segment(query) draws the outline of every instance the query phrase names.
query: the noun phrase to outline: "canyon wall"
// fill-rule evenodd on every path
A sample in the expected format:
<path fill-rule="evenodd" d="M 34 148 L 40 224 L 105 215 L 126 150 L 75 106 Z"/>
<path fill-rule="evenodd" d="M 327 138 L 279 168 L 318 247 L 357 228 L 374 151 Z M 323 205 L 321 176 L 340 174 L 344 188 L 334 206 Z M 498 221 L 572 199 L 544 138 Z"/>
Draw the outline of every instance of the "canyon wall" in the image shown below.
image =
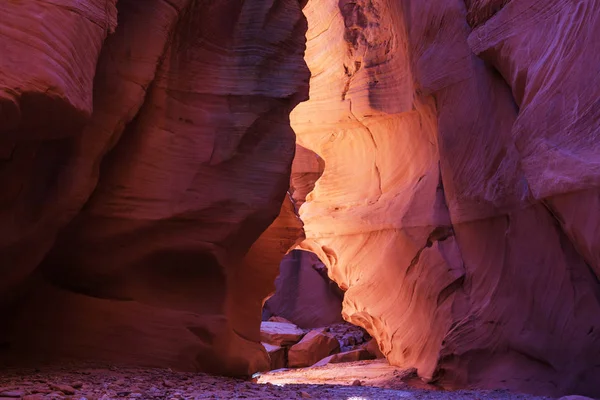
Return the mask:
<path fill-rule="evenodd" d="M 0 343 L 0 361 L 8 363 L 86 359 L 243 375 L 269 367 L 267 355 L 258 342 L 262 301 L 273 291 L 280 258 L 306 234 L 300 248 L 313 251 L 345 293 L 342 313 L 346 319 L 369 330 L 392 365 L 416 367 L 421 378 L 447 388 L 472 387 L 503 388 L 555 395 L 569 393 L 600 395 L 600 285 L 599 170 L 600 80 L 600 5 L 595 0 L 308 0 L 118 0 L 32 0 L 0 3 L 0 91 Z M 293 109 L 307 94 L 309 72 L 310 67 L 310 100 Z"/>
<path fill-rule="evenodd" d="M 227 1 L 178 0 L 136 0 L 38 1 L 1 3 L 0 8 L 0 166 L 0 309 L 2 320 L 0 359 L 6 363 L 87 359 L 244 375 L 269 367 L 268 356 L 258 341 L 262 301 L 273 289 L 280 259 L 303 233 L 291 201 L 286 198 L 295 143 L 288 116 L 297 103 L 306 98 L 309 74 L 304 59 L 306 22 L 297 0 Z"/>
<path fill-rule="evenodd" d="M 421 378 L 447 388 L 469 387 L 500 388 L 555 395 L 570 393 L 600 395 L 600 301 L 598 235 L 598 136 L 600 132 L 600 90 L 599 59 L 600 5 L 596 1 L 464 0 L 313 0 L 304 9 L 308 22 L 306 61 L 311 69 L 310 100 L 297 106 L 290 117 L 300 145 L 323 158 L 325 170 L 300 210 L 307 238 L 301 247 L 315 252 L 326 265 L 331 277 L 346 291 L 343 306 L 344 319 L 367 328 L 391 363 L 403 367 L 416 367 Z"/>

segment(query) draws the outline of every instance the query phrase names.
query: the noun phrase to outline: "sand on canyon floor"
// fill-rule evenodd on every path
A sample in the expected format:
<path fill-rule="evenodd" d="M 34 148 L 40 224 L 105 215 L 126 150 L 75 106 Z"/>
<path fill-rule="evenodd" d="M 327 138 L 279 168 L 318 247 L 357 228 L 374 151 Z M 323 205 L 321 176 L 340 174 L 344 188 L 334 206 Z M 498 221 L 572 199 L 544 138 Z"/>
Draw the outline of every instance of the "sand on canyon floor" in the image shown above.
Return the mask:
<path fill-rule="evenodd" d="M 456 399 L 517 399 L 542 400 L 547 398 L 511 393 L 504 391 L 463 391 L 451 392 L 434 390 L 424 387 L 415 387 L 414 383 L 407 383 L 408 372 L 390 366 L 382 360 L 327 365 L 322 367 L 274 371 L 258 375 L 252 380 L 247 380 L 219 377 L 198 373 L 175 372 L 168 369 L 130 368 L 95 365 L 69 365 L 22 369 L 3 369 L 0 373 L 0 400 L 17 399 L 33 400 L 56 399 L 97 400 L 127 399 L 170 400 L 195 399 L 335 399 L 348 400 L 411 399 L 435 400 Z"/>

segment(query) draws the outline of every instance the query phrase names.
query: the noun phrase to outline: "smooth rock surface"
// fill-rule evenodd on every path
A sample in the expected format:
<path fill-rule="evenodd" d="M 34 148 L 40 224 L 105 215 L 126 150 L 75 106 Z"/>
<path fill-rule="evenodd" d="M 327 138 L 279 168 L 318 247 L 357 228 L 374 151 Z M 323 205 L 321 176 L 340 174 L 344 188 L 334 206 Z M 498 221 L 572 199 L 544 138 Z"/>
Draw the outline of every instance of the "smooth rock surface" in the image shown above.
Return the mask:
<path fill-rule="evenodd" d="M 278 316 L 272 316 L 268 318 L 268 321 L 273 322 L 282 322 L 284 323 L 293 324 L 292 322 L 282 317 Z"/>
<path fill-rule="evenodd" d="M 344 292 L 343 318 L 368 329 L 389 361 L 445 388 L 501 388 L 556 396 L 573 393 L 600 397 L 600 191 L 600 73 L 600 3 L 590 0 L 396 0 L 227 0 L 208 2 L 185 0 L 31 0 L 0 3 L 0 321 L 0 362 L 35 364 L 74 358 L 245 375 L 270 365 L 261 341 L 259 318 L 263 300 L 272 292 L 279 261 L 301 235 L 301 214 L 307 238 L 300 247 L 314 252 Z M 294 108 L 306 95 L 308 76 L 303 55 L 312 71 L 310 101 Z"/>
<path fill-rule="evenodd" d="M 280 259 L 302 237 L 301 224 L 287 195 L 296 140 L 289 124 L 289 113 L 298 102 L 306 98 L 308 74 L 304 59 L 306 21 L 296 0 L 224 1 L 206 3 L 186 0 L 36 1 L 1 3 L 0 8 L 0 187 L 0 274 L 1 362 L 26 364 L 81 359 L 242 375 L 269 367 L 269 357 L 260 343 L 260 312 L 264 298 L 273 292 Z"/>
<path fill-rule="evenodd" d="M 272 345 L 283 346 L 291 345 L 299 342 L 305 334 L 303 330 L 290 323 L 263 321 L 260 328 L 261 341 L 265 342 Z"/>
<path fill-rule="evenodd" d="M 82 199 L 76 190 L 87 191 L 88 183 L 77 182 L 75 178 L 84 173 L 87 160 L 79 160 L 81 169 L 74 168 L 72 161 L 81 156 L 90 156 L 90 162 L 100 161 L 92 147 L 85 154 L 79 153 L 77 147 L 82 131 L 92 118 L 93 108 L 94 79 L 108 35 L 114 31 L 117 24 L 116 0 L 94 0 L 84 1 L 62 0 L 49 1 L 33 0 L 25 2 L 3 1 L 0 5 L 0 138 L 0 267 L 0 307 L 15 294 L 19 285 L 38 265 L 52 244 L 58 229 L 71 220 L 82 205 L 94 184 Z M 152 46 L 137 51 L 151 53 Z M 144 76 L 140 73 L 139 79 L 143 83 Z M 75 190 L 78 183 L 83 184 Z"/>
<path fill-rule="evenodd" d="M 279 269 L 279 275 L 275 281 L 276 292 L 265 302 L 264 309 L 266 313 L 263 318 L 274 315 L 283 317 L 303 329 L 322 327 L 343 321 L 341 313 L 343 294 L 336 284 L 329 279 L 326 269 L 321 261 L 313 253 L 299 250 L 294 250 L 282 260 Z"/>
<path fill-rule="evenodd" d="M 298 144 L 297 143 L 295 155 L 292 166 L 290 185 L 290 192 L 295 205 L 298 210 L 305 202 L 314 188 L 316 183 L 323 173 L 325 166 L 323 159 L 317 154 Z"/>
<path fill-rule="evenodd" d="M 305 367 L 315 364 L 319 360 L 340 351 L 340 345 L 337 339 L 331 335 L 321 330 L 313 330 L 305 335 L 300 342 L 290 347 L 288 354 L 288 366 L 292 368 Z"/>

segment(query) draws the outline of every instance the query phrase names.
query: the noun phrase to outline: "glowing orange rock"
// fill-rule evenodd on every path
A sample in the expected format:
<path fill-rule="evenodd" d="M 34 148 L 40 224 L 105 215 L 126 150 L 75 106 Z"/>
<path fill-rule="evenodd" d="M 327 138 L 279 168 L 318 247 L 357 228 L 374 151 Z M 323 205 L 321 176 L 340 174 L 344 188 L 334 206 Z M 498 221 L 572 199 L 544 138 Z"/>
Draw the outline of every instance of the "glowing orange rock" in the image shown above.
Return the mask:
<path fill-rule="evenodd" d="M 288 366 L 294 368 L 311 366 L 321 359 L 333 354 L 340 352 L 340 345 L 337 339 L 333 336 L 321 330 L 313 330 L 304 336 L 300 342 L 290 347 L 288 354 Z"/>
<path fill-rule="evenodd" d="M 597 360 L 600 355 L 600 300 L 598 241 L 597 187 L 600 183 L 598 139 L 600 76 L 596 73 L 600 55 L 598 5 L 592 2 L 504 0 L 436 1 L 325 0 L 309 2 L 305 10 L 309 23 L 306 58 L 312 73 L 309 101 L 298 106 L 291 115 L 299 145 L 320 155 L 326 168 L 300 210 L 307 238 L 301 247 L 315 252 L 328 268 L 329 274 L 346 291 L 343 306 L 344 319 L 364 327 L 377 339 L 389 362 L 400 367 L 416 367 L 420 376 L 451 388 L 471 386 L 520 390 L 556 396 L 574 392 L 599 396 Z"/>

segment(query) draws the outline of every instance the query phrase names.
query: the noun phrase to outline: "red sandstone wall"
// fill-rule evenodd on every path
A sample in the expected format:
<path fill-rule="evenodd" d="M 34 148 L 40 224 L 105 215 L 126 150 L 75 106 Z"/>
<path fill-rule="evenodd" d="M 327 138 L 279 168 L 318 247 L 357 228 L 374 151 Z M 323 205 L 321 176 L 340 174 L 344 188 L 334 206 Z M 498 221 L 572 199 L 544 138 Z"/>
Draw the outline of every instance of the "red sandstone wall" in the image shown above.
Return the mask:
<path fill-rule="evenodd" d="M 301 234 L 301 225 L 288 201 L 278 221 L 261 236 L 277 216 L 287 191 L 295 143 L 288 116 L 292 108 L 306 97 L 308 74 L 303 57 L 306 21 L 296 0 L 241 1 L 157 0 L 120 0 L 116 7 L 114 1 L 39 1 L 1 3 L 0 8 L 0 110 L 0 186 L 0 256 L 2 305 L 6 310 L 1 336 L 5 345 L 0 358 L 10 361 L 88 358 L 244 375 L 269 366 L 267 355 L 258 342 L 261 302 L 272 290 L 280 259 Z"/>
<path fill-rule="evenodd" d="M 295 145 L 287 114 L 306 96 L 308 74 L 303 59 L 306 25 L 296 0 L 179 0 L 30 1 L 0 3 L 0 275 L 1 359 L 5 361 L 48 361 L 65 358 L 85 358 L 236 374 L 250 373 L 268 365 L 257 336 L 262 301 L 272 290 L 279 259 L 302 233 L 293 208 L 299 206 L 308 239 L 301 246 L 315 251 L 345 292 L 344 318 L 368 328 L 392 364 L 417 368 L 421 377 L 448 387 L 500 387 L 549 394 L 575 393 L 599 395 L 600 317 L 597 138 L 599 122 L 599 9 L 596 1 L 466 0 L 310 0 L 305 8 L 308 24 L 306 60 L 312 73 L 310 100 L 294 110 L 291 121 L 302 149 L 297 158 L 290 191 L 295 204 L 284 202 Z"/>

